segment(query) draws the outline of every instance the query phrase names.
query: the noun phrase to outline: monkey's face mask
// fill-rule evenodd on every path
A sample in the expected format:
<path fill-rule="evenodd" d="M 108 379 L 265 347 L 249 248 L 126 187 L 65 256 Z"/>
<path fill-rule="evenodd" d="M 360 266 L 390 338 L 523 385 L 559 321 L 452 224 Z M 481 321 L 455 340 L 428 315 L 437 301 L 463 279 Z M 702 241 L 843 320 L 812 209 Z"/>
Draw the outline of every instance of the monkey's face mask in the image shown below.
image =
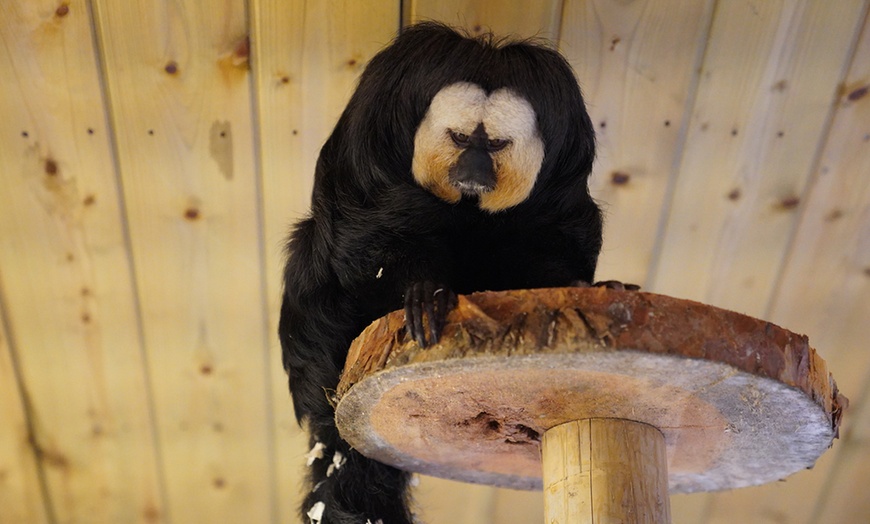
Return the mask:
<path fill-rule="evenodd" d="M 472 83 L 460 82 L 445 87 L 436 94 L 415 135 L 412 170 L 417 183 L 446 202 L 457 203 L 464 196 L 478 199 L 480 209 L 496 212 L 515 206 L 528 198 L 535 184 L 544 156 L 544 146 L 537 131 L 535 113 L 528 101 L 505 87 L 488 94 L 480 87 Z"/>

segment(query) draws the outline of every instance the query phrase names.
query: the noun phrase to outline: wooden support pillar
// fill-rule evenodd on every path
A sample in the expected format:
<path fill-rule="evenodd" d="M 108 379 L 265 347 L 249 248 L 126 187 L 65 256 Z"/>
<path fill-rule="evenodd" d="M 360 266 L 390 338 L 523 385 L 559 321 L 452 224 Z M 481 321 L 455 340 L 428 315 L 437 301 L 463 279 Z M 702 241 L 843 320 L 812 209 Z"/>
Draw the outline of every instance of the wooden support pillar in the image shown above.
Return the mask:
<path fill-rule="evenodd" d="M 542 441 L 545 524 L 611 523 L 670 524 L 667 464 L 664 435 L 656 428 L 643 423 L 620 419 L 588 419 L 564 423 L 545 432 Z"/>

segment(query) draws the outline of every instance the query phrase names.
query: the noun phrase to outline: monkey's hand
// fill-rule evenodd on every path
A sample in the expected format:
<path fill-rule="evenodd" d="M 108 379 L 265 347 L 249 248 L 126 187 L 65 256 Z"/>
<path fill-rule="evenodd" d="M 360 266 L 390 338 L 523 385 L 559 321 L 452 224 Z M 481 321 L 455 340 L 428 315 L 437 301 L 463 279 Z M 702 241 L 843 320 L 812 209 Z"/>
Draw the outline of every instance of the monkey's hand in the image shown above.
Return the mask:
<path fill-rule="evenodd" d="M 404 308 L 407 333 L 422 347 L 426 347 L 431 343 L 437 343 L 444 327 L 448 313 L 456 307 L 457 301 L 455 293 L 445 286 L 429 281 L 419 281 L 409 285 L 406 290 Z M 426 328 L 428 324 L 429 339 L 427 339 Z"/>
<path fill-rule="evenodd" d="M 632 291 L 636 291 L 640 290 L 640 286 L 635 284 L 625 283 L 614 280 L 601 281 L 591 284 L 582 280 L 578 280 L 572 283 L 572 287 L 603 287 L 609 289 Z"/>

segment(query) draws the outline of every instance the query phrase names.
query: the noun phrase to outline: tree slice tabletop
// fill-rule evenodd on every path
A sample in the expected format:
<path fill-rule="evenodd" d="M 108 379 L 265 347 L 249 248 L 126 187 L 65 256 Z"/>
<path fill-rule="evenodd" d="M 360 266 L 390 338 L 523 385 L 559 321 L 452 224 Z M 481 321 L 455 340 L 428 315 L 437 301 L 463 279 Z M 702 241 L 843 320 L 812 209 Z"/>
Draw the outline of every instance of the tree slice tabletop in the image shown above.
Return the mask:
<path fill-rule="evenodd" d="M 671 493 L 720 490 L 775 481 L 812 465 L 837 436 L 840 417 L 848 401 L 839 392 L 822 359 L 808 343 L 807 338 L 762 320 L 691 301 L 649 293 L 592 287 L 483 292 L 459 297 L 438 344 L 423 349 L 406 334 L 402 310 L 376 320 L 353 342 L 337 392 L 337 421 L 342 437 L 364 455 L 403 469 L 447 478 L 520 489 L 541 489 L 541 434 L 553 427 L 575 419 L 614 418 L 643 422 L 659 429 L 665 437 Z"/>

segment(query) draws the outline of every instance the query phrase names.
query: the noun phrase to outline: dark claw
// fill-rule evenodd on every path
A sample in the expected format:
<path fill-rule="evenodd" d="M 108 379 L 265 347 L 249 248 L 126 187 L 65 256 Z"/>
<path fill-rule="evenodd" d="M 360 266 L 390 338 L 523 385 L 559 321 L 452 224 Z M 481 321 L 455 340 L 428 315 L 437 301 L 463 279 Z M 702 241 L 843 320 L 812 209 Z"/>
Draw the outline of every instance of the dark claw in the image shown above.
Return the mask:
<path fill-rule="evenodd" d="M 439 311 L 443 312 L 437 319 L 437 336 L 433 338 L 437 341 L 446 324 L 446 320 L 448 313 L 457 306 L 457 298 L 455 293 L 443 286 L 434 291 L 434 295 L 438 310 Z"/>
<path fill-rule="evenodd" d="M 591 287 L 603 287 L 608 289 L 632 291 L 637 291 L 641 289 L 639 285 L 631 284 L 613 280 L 601 281 L 591 284 L 583 280 L 577 280 L 571 283 L 572 287 L 586 288 Z"/>
<path fill-rule="evenodd" d="M 447 315 L 456 305 L 456 295 L 447 288 L 430 281 L 414 282 L 407 287 L 405 297 L 405 305 L 406 327 L 409 336 L 415 340 L 422 348 L 438 342 L 446 322 Z M 425 327 L 424 316 L 428 321 L 428 340 Z"/>
<path fill-rule="evenodd" d="M 433 343 L 437 343 L 440 334 L 440 330 L 436 321 L 435 300 L 434 292 L 436 288 L 434 283 L 428 281 L 424 283 L 423 288 L 424 293 L 423 300 L 424 310 L 429 320 L 429 333 L 430 339 Z"/>
<path fill-rule="evenodd" d="M 406 328 L 410 336 L 421 346 L 425 347 L 425 334 L 423 328 L 423 324 L 421 304 L 421 291 L 419 288 L 419 283 L 415 283 L 408 287 L 405 296 L 405 306 Z"/>
<path fill-rule="evenodd" d="M 635 284 L 624 283 L 619 281 L 613 280 L 603 281 L 597 282 L 592 285 L 595 287 L 604 287 L 608 289 L 620 290 L 627 291 L 636 291 L 640 290 L 640 286 Z"/>

